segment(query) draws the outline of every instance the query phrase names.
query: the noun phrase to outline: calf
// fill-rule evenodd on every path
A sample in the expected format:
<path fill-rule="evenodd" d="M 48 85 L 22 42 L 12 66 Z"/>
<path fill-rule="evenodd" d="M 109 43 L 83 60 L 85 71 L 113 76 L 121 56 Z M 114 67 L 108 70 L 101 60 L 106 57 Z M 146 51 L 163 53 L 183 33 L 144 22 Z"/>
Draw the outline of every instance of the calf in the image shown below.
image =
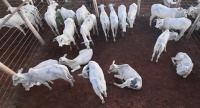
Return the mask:
<path fill-rule="evenodd" d="M 191 73 L 193 66 L 192 60 L 191 59 L 186 53 L 180 52 L 176 54 L 176 56 L 171 58 L 171 59 L 173 63 L 176 67 L 177 74 L 183 77 L 184 78 L 185 78 Z"/>
<path fill-rule="evenodd" d="M 152 62 L 155 55 L 155 54 L 159 54 L 157 56 L 156 62 L 158 62 L 158 60 L 160 56 L 160 55 L 163 51 L 164 49 L 166 51 L 167 42 L 168 42 L 170 36 L 170 31 L 168 29 L 164 31 L 158 38 L 155 44 L 152 56 L 151 60 Z"/>
<path fill-rule="evenodd" d="M 121 88 L 127 87 L 133 89 L 137 90 L 141 89 L 142 85 L 142 79 L 140 75 L 130 66 L 128 64 L 124 64 L 120 65 L 115 64 L 115 59 L 110 66 L 108 73 L 114 72 L 118 74 L 116 75 L 114 75 L 114 77 L 120 79 L 121 81 L 125 81 L 124 80 L 126 81 L 122 83 L 124 84 L 119 84 L 115 83 L 113 84 Z"/>
<path fill-rule="evenodd" d="M 111 28 L 113 36 L 114 43 L 116 40 L 115 40 L 117 33 L 118 28 L 119 20 L 118 22 L 118 17 L 113 7 L 114 5 L 115 4 L 111 4 L 107 5 L 109 6 L 111 13 L 110 11 L 110 16 Z"/>
<path fill-rule="evenodd" d="M 45 85 L 45 86 L 49 88 L 50 91 L 52 89 L 47 82 L 48 81 L 49 81 L 61 78 L 62 79 L 66 80 L 66 81 L 70 82 L 71 86 L 75 85 L 73 84 L 74 80 L 72 76 L 70 74 L 67 67 L 63 65 L 57 64 L 52 64 L 54 65 L 47 66 L 43 68 L 37 69 L 30 68 L 27 73 L 22 73 L 24 74 L 20 73 L 24 70 L 22 69 L 20 69 L 17 74 L 12 76 L 13 84 L 15 86 L 16 86 L 20 83 L 29 82 L 36 82 L 34 83 L 38 82 Z"/>
<path fill-rule="evenodd" d="M 77 20 L 79 27 L 81 27 L 81 25 L 85 19 L 90 13 L 86 8 L 85 5 L 82 5 L 81 7 L 76 10 L 76 14 Z"/>
<path fill-rule="evenodd" d="M 71 60 L 65 57 L 68 55 L 66 54 L 62 57 L 59 58 L 59 63 L 62 64 L 69 66 L 72 70 L 71 71 L 71 72 L 75 72 L 77 70 L 81 68 L 81 65 L 87 64 L 91 59 L 93 55 L 93 50 L 91 49 L 84 49 L 79 51 L 79 55 L 75 58 L 72 60 Z"/>
<path fill-rule="evenodd" d="M 57 4 L 54 0 L 52 3 L 51 2 L 47 9 L 47 11 L 44 15 L 44 18 L 51 29 L 54 33 L 56 35 L 60 35 L 58 29 L 56 22 L 56 10 L 55 10 L 58 5 L 58 2 Z"/>
<path fill-rule="evenodd" d="M 76 47 L 78 50 L 79 48 L 76 43 L 74 37 L 75 30 L 78 35 L 80 39 L 80 37 L 76 28 L 76 26 L 74 20 L 70 18 L 69 18 L 64 21 L 65 27 L 64 31 L 63 29 L 63 34 L 58 36 L 53 39 L 53 41 L 57 40 L 57 42 L 58 42 L 60 47 L 62 47 L 64 45 L 70 45 L 70 50 L 72 50 L 71 42 L 73 42 L 73 44 L 77 46 Z"/>
<path fill-rule="evenodd" d="M 190 27 L 192 23 L 191 20 L 190 20 L 187 18 L 170 18 L 168 17 L 164 19 L 157 19 L 156 26 L 154 27 L 164 30 L 168 29 L 172 30 L 170 29 L 175 30 L 179 30 L 180 32 L 180 33 L 177 39 L 175 40 L 177 41 L 183 36 L 186 30 Z"/>
<path fill-rule="evenodd" d="M 126 8 L 125 6 L 121 4 L 118 8 L 118 15 L 119 21 L 119 25 L 122 30 L 121 32 L 123 37 L 124 37 L 124 32 L 126 32 L 126 28 L 128 24 L 126 21 L 127 17 Z"/>
<path fill-rule="evenodd" d="M 134 3 L 130 5 L 129 8 L 127 19 L 128 23 L 131 29 L 132 28 L 133 28 L 133 24 L 135 24 L 136 15 L 137 11 L 137 5 Z M 133 29 L 132 29 L 131 33 L 133 33 Z"/>
<path fill-rule="evenodd" d="M 81 24 L 80 32 L 82 35 L 84 42 L 81 43 L 84 43 L 87 48 L 90 48 L 89 43 L 90 42 L 92 42 L 93 46 L 94 44 L 92 41 L 90 34 L 91 29 L 93 29 L 93 34 L 95 34 L 95 29 L 96 27 L 97 35 L 99 35 L 98 30 L 97 22 L 96 17 L 94 14 L 91 14 L 87 16 L 82 25 Z M 88 35 L 89 41 L 87 38 Z"/>
<path fill-rule="evenodd" d="M 153 4 L 151 7 L 151 13 L 150 22 L 150 26 L 151 28 L 151 24 L 154 17 L 163 18 L 169 17 L 172 18 L 176 18 L 187 17 L 187 13 L 186 9 L 178 8 L 169 8 L 161 4 Z"/>
<path fill-rule="evenodd" d="M 108 16 L 104 9 L 105 6 L 102 4 L 98 7 L 101 9 L 100 20 L 105 36 L 107 42 L 108 41 L 107 37 L 109 37 L 110 23 L 109 17 Z"/>
<path fill-rule="evenodd" d="M 81 74 L 78 74 L 78 76 L 81 76 L 85 78 L 89 78 L 93 88 L 96 94 L 97 95 L 98 95 L 102 102 L 102 104 L 105 103 L 104 99 L 102 95 L 103 93 L 104 97 L 107 97 L 107 91 L 106 93 L 107 88 L 106 85 L 106 81 L 105 81 L 103 72 L 101 68 L 98 63 L 95 62 L 95 61 L 91 61 L 85 66 L 84 67 Z"/>

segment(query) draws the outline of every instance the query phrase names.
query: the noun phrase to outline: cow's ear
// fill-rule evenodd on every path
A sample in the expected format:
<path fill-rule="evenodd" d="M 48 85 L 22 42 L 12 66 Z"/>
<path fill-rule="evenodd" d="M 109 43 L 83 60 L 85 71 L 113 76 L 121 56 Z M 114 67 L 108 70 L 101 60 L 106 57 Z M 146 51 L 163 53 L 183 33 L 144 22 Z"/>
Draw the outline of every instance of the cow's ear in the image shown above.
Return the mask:
<path fill-rule="evenodd" d="M 21 74 L 23 70 L 23 68 L 22 68 L 20 69 L 19 69 L 17 73 L 20 73 Z"/>
<path fill-rule="evenodd" d="M 112 64 L 115 64 L 115 60 L 113 60 Z"/>

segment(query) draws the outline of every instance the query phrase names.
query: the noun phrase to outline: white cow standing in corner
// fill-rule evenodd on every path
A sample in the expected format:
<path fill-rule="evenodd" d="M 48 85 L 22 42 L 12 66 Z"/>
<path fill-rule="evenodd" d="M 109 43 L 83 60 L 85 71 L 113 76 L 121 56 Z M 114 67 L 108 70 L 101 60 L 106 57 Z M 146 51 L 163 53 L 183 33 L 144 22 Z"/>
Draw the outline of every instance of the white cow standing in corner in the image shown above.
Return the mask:
<path fill-rule="evenodd" d="M 113 7 L 114 5 L 115 4 L 111 4 L 107 5 L 109 6 L 111 12 L 110 13 L 110 18 L 111 28 L 113 36 L 114 43 L 116 40 L 115 39 L 117 34 L 118 26 L 119 22 L 118 17 Z"/>
<path fill-rule="evenodd" d="M 107 97 L 107 92 L 106 92 L 107 90 L 106 83 L 103 72 L 101 68 L 98 63 L 94 62 L 96 61 L 91 61 L 85 66 L 84 67 L 81 74 L 78 74 L 78 76 L 81 76 L 85 78 L 89 78 L 94 90 L 96 94 L 97 95 L 98 95 L 102 102 L 102 104 L 105 103 L 104 99 L 102 95 L 103 93 L 104 97 Z"/>
<path fill-rule="evenodd" d="M 122 30 L 121 31 L 123 38 L 124 36 L 124 32 L 126 32 L 126 28 L 128 25 L 127 21 L 126 23 L 127 16 L 126 7 L 125 6 L 121 4 L 118 8 L 118 15 L 119 21 L 119 25 Z"/>
<path fill-rule="evenodd" d="M 122 83 L 124 84 L 119 84 L 115 83 L 113 84 L 121 88 L 127 87 L 133 89 L 138 90 L 142 88 L 142 79 L 140 75 L 130 66 L 128 64 L 124 64 L 120 65 L 115 64 L 115 59 L 110 66 L 108 73 L 114 72 L 118 74 L 113 76 L 123 81 L 124 80 L 126 81 Z"/>
<path fill-rule="evenodd" d="M 76 10 L 76 14 L 77 20 L 79 27 L 81 27 L 81 25 L 84 21 L 85 19 L 90 13 L 85 6 L 86 5 L 82 5 L 81 7 Z"/>
<path fill-rule="evenodd" d="M 176 73 L 184 78 L 185 78 L 191 73 L 193 66 L 192 60 L 191 59 L 186 53 L 180 52 L 179 51 L 176 56 L 171 58 L 171 59 L 173 63 L 176 67 L 176 71 L 178 71 Z"/>
<path fill-rule="evenodd" d="M 133 24 L 135 24 L 135 22 L 137 11 L 137 5 L 134 3 L 130 5 L 129 8 L 127 19 L 128 23 L 131 29 L 132 28 L 133 28 Z M 132 29 L 131 33 L 133 33 L 133 29 Z"/>
<path fill-rule="evenodd" d="M 105 6 L 102 4 L 98 7 L 101 9 L 100 20 L 100 21 L 102 25 L 103 30 L 105 35 L 106 41 L 108 41 L 107 37 L 109 37 L 110 23 L 109 17 L 108 16 L 104 9 Z"/>

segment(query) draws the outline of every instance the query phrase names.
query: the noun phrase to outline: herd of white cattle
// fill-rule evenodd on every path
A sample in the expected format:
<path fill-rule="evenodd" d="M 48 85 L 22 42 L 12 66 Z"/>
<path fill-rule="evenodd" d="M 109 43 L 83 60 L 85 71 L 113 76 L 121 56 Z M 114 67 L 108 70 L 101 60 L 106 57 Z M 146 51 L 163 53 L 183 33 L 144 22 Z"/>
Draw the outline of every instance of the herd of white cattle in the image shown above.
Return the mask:
<path fill-rule="evenodd" d="M 93 88 L 95 92 L 99 97 L 104 104 L 105 102 L 103 96 L 107 98 L 107 89 L 103 71 L 99 65 L 99 64 L 94 61 L 91 61 L 93 55 L 93 51 L 90 47 L 90 43 L 94 44 L 89 32 L 93 29 L 93 34 L 97 33 L 99 35 L 96 16 L 90 13 L 84 5 L 77 9 L 77 11 L 69 10 L 63 7 L 56 10 L 58 3 L 54 1 L 50 0 L 48 5 L 47 11 L 44 15 L 44 18 L 49 26 L 52 30 L 57 36 L 52 41 L 57 41 L 60 47 L 64 45 L 70 45 L 70 49 L 72 49 L 71 42 L 79 49 L 75 41 L 74 33 L 75 35 L 75 31 L 80 39 L 81 38 L 76 27 L 80 28 L 80 34 L 82 35 L 83 41 L 82 43 L 85 44 L 86 48 L 79 51 L 79 55 L 72 60 L 66 58 L 67 54 L 62 57 L 60 57 L 58 61 L 50 59 L 42 62 L 36 66 L 29 69 L 27 73 L 22 73 L 23 69 L 20 69 L 17 74 L 12 76 L 13 83 L 16 87 L 20 82 L 24 86 L 26 91 L 29 91 L 34 85 L 38 86 L 42 84 L 46 86 L 51 90 L 51 88 L 47 82 L 54 83 L 51 81 L 60 78 L 68 81 L 71 85 L 73 87 L 75 81 L 73 77 L 66 66 L 72 69 L 71 72 L 75 72 L 77 70 L 81 68 L 81 65 L 85 65 L 83 68 L 82 73 L 77 75 L 85 78 L 89 78 Z M 155 27 L 164 30 L 158 38 L 155 44 L 151 60 L 152 62 L 155 55 L 158 53 L 156 63 L 164 49 L 166 51 L 168 40 L 173 40 L 178 41 L 184 34 L 187 29 L 192 25 L 192 21 L 186 17 L 189 15 L 193 17 L 191 18 L 196 18 L 200 9 L 200 5 L 193 7 L 192 5 L 189 9 L 177 8 L 170 8 L 161 4 L 153 4 L 151 8 L 150 27 L 152 24 L 153 17 L 157 17 Z M 118 8 L 118 15 L 114 8 L 114 4 L 109 4 L 108 6 L 110 10 L 110 15 L 109 17 L 104 9 L 106 6 L 102 4 L 99 7 L 101 11 L 100 20 L 106 40 L 107 42 L 108 40 L 110 28 L 111 29 L 114 41 L 117 35 L 118 25 L 121 30 L 122 37 L 126 31 L 126 27 L 133 29 L 133 25 L 135 22 L 137 10 L 137 5 L 134 3 L 129 6 L 129 10 L 127 14 L 126 5 L 120 5 Z M 142 88 L 142 78 L 132 67 L 127 64 L 117 65 L 114 60 L 110 67 L 108 73 L 114 72 L 115 73 L 114 77 L 119 79 L 124 83 L 120 84 L 114 83 L 113 84 L 121 88 L 127 87 L 133 89 L 138 90 Z M 192 72 L 193 64 L 191 59 L 186 53 L 180 52 L 175 56 L 171 58 L 172 62 L 176 67 L 177 74 L 185 78 Z M 43 26 L 41 24 L 42 18 L 35 6 L 28 3 L 21 8 L 22 13 L 24 14 L 37 29 L 39 31 L 38 24 L 41 28 Z M 25 34 L 23 30 L 20 26 L 26 24 L 17 13 L 9 20 L 3 25 L 11 28 L 15 27 L 21 30 Z M 65 27 L 63 31 L 62 35 L 60 35 L 56 22 L 56 18 L 59 14 L 63 17 Z M 16 7 L 9 7 L 9 10 L 12 12 Z M 1 23 L 8 15 L 4 16 L 6 17 L 0 19 Z M 196 28 L 200 28 L 200 21 L 199 23 Z M 174 30 L 181 32 L 179 33 L 172 30 Z"/>

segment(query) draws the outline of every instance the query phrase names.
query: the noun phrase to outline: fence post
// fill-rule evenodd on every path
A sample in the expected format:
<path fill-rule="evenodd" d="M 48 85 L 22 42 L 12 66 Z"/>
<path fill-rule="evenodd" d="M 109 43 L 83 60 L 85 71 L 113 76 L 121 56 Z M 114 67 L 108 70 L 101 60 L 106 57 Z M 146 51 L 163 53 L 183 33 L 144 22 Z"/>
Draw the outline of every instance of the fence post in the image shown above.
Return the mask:
<path fill-rule="evenodd" d="M 139 16 L 140 12 L 140 10 L 141 0 L 137 0 L 137 16 Z"/>
<path fill-rule="evenodd" d="M 45 43 L 44 41 L 39 34 L 35 29 L 28 19 L 28 18 L 25 17 L 22 13 L 18 11 L 28 0 L 24 0 L 24 2 L 18 7 L 17 8 L 13 13 L 12 11 L 12 14 L 5 19 L 0 25 L 0 29 L 1 27 L 1 26 L 7 22 L 17 11 L 18 13 L 22 18 L 25 22 L 36 37 L 40 42 L 43 46 Z M 11 6 L 8 2 L 7 0 L 3 0 L 3 1 L 7 7 L 11 7 Z"/>
<path fill-rule="evenodd" d="M 99 12 L 98 11 L 97 4 L 96 0 L 93 0 L 93 4 L 95 11 L 97 17 L 99 17 Z"/>
<path fill-rule="evenodd" d="M 199 14 L 192 25 L 187 35 L 186 34 L 186 39 L 188 39 L 192 36 L 191 35 L 193 32 L 195 28 L 197 23 L 200 19 L 200 14 Z"/>
<path fill-rule="evenodd" d="M 10 76 L 12 76 L 16 74 L 15 72 L 6 66 L 4 64 L 0 62 L 0 70 L 4 72 Z"/>
<path fill-rule="evenodd" d="M 176 8 L 180 7 L 181 0 L 177 0 L 176 7 Z"/>

